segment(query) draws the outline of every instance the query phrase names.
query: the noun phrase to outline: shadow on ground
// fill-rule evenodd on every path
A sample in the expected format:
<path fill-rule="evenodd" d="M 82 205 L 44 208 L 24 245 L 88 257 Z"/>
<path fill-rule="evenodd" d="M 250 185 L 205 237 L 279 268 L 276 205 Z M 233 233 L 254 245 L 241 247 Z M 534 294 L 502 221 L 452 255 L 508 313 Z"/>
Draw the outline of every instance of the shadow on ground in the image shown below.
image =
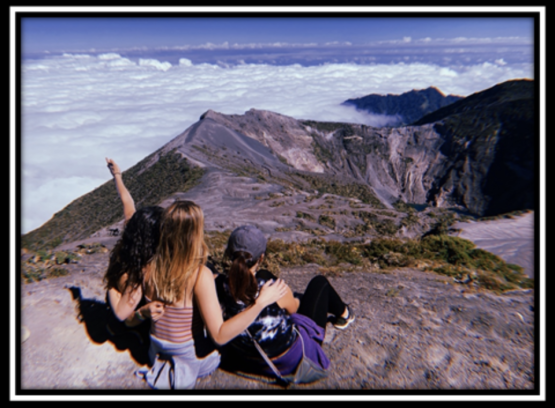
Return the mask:
<path fill-rule="evenodd" d="M 86 299 L 82 297 L 80 288 L 74 286 L 67 288 L 71 293 L 73 300 L 77 302 L 78 320 L 84 324 L 88 335 L 92 342 L 98 344 L 102 344 L 109 340 L 118 351 L 129 350 L 131 356 L 137 364 L 142 365 L 149 364 L 148 352 L 149 346 L 149 323 L 148 321 L 133 328 L 129 328 L 115 318 L 107 303 L 99 301 L 95 299 Z"/>

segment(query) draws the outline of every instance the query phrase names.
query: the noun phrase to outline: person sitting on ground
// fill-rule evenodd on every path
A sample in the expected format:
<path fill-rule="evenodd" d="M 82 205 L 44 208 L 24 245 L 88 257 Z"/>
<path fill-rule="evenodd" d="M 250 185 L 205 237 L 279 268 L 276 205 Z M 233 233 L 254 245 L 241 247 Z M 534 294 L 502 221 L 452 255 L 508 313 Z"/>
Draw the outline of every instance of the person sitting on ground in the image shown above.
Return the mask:
<path fill-rule="evenodd" d="M 288 286 L 284 297 L 263 309 L 249 328 L 231 341 L 222 350 L 222 368 L 243 373 L 267 376 L 287 376 L 295 373 L 303 356 L 303 347 L 306 357 L 326 371 L 329 366 L 329 360 L 321 348 L 325 333 L 326 325 L 329 318 L 337 329 L 345 329 L 354 321 L 355 316 L 351 307 L 344 303 L 336 291 L 323 275 L 316 275 L 309 283 L 301 299 L 297 298 Z M 219 299 L 225 319 L 230 319 L 255 302 L 262 286 L 278 278 L 267 270 L 260 268 L 264 260 L 267 240 L 260 230 L 250 225 L 244 225 L 234 230 L 230 235 L 225 253 L 232 263 L 228 271 L 216 278 L 216 286 Z M 253 338 L 272 362 L 279 373 L 269 366 L 253 341 Z M 311 382 L 310 378 L 298 378 L 296 382 Z"/>
<path fill-rule="evenodd" d="M 143 297 L 142 285 L 145 272 L 150 266 L 159 241 L 159 228 L 163 208 L 156 206 L 143 207 L 136 210 L 133 198 L 124 184 L 119 166 L 111 159 L 106 158 L 107 165 L 114 179 L 117 191 L 122 202 L 125 220 L 123 232 L 111 252 L 108 267 L 104 276 L 104 281 L 107 292 L 107 304 L 110 310 L 108 317 L 108 330 L 113 334 L 120 334 L 124 332 L 130 327 L 144 326 L 147 334 L 149 322 L 144 322 L 149 318 L 156 320 L 163 314 L 163 304 L 159 302 L 146 303 Z"/>
<path fill-rule="evenodd" d="M 164 302 L 165 306 L 164 314 L 151 324 L 149 357 L 153 366 L 149 369 L 144 368 L 137 371 L 137 375 L 145 379 L 148 385 L 156 389 L 175 389 L 194 388 L 197 378 L 211 374 L 220 364 L 220 354 L 216 347 L 224 345 L 248 327 L 264 308 L 282 298 L 286 292 L 286 286 L 283 281 L 268 282 L 260 288 L 258 297 L 234 317 L 224 320 L 216 292 L 213 272 L 206 266 L 208 251 L 204 238 L 204 216 L 200 207 L 191 201 L 176 201 L 164 210 L 161 221 L 159 246 L 151 267 L 147 270 L 144 277 L 144 293 L 147 300 Z M 210 337 L 203 336 L 203 322 Z"/>

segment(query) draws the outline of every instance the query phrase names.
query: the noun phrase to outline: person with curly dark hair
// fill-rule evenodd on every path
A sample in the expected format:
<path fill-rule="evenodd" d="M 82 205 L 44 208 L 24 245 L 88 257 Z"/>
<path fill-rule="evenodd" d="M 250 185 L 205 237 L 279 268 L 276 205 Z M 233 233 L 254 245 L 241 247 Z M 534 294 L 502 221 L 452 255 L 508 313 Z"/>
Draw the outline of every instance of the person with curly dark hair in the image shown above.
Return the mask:
<path fill-rule="evenodd" d="M 157 206 L 148 206 L 136 210 L 133 198 L 124 184 L 119 166 L 111 159 L 106 158 L 110 172 L 114 178 L 116 188 L 123 205 L 125 221 L 123 233 L 111 252 L 108 267 L 104 277 L 104 281 L 107 292 L 107 303 L 117 321 L 122 322 L 128 327 L 137 326 L 148 319 L 158 320 L 164 311 L 162 302 L 145 302 L 142 289 L 143 278 L 145 273 L 148 269 L 158 246 L 160 234 L 160 220 L 164 208 Z M 122 325 L 112 320 L 108 327 L 112 332 L 122 331 Z"/>

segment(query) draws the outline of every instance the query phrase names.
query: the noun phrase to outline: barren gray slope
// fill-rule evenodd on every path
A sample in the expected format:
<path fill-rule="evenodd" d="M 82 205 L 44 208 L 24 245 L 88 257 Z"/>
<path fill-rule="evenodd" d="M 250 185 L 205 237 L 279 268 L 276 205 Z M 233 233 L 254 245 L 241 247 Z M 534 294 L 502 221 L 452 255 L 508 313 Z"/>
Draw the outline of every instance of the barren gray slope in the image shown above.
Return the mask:
<path fill-rule="evenodd" d="M 453 225 L 454 228 L 462 229 L 456 236 L 467 239 L 475 243 L 478 247 L 493 253 L 503 258 L 506 262 L 516 264 L 522 266 L 526 275 L 534 279 L 534 212 L 529 212 L 522 215 L 511 218 L 487 221 L 473 222 L 460 222 Z"/>
<path fill-rule="evenodd" d="M 279 168 L 284 166 L 269 149 L 257 141 L 217 122 L 208 117 L 205 117 L 164 146 L 162 151 L 167 152 L 175 148 L 186 157 L 190 157 L 206 166 L 218 166 L 218 159 L 236 164 L 246 163 L 264 167 Z"/>
<path fill-rule="evenodd" d="M 313 138 L 299 120 L 273 112 L 263 110 L 251 109 L 243 115 L 226 115 L 210 110 L 201 116 L 201 120 L 210 119 L 230 129 L 256 140 L 286 160 L 294 169 L 320 173 L 324 173 L 324 167 L 314 155 L 313 144 Z"/>

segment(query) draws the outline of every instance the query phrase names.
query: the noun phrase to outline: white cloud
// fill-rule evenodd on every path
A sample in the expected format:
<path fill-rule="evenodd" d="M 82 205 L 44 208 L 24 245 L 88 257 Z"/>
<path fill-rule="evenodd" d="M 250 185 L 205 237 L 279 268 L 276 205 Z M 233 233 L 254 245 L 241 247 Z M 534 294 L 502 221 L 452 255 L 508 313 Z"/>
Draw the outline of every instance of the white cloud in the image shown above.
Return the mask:
<path fill-rule="evenodd" d="M 370 116 L 340 104 L 347 99 L 361 97 L 372 93 L 395 94 L 435 86 L 446 94 L 468 95 L 512 78 L 533 77 L 532 65 L 490 64 L 446 68 L 424 64 L 381 65 L 333 64 L 305 67 L 298 64 L 285 66 L 247 64 L 225 67 L 212 64 L 194 64 L 184 57 L 175 65 L 151 59 L 144 59 L 137 64 L 113 52 L 99 56 L 73 55 L 24 62 L 22 88 L 22 203 L 23 233 L 36 228 L 76 198 L 108 180 L 109 174 L 105 167 L 104 156 L 113 157 L 125 170 L 169 141 L 198 120 L 201 114 L 210 109 L 227 114 L 242 114 L 252 108 L 269 110 L 301 119 L 354 122 L 377 126 L 385 124 L 388 118 Z"/>
<path fill-rule="evenodd" d="M 407 36 L 400 40 L 387 40 L 368 43 L 365 45 L 370 46 L 396 45 L 409 43 L 412 45 L 423 45 L 432 47 L 437 46 L 444 46 L 455 45 L 459 46 L 463 45 L 467 46 L 480 45 L 508 45 L 512 46 L 523 45 L 532 45 L 533 43 L 532 37 L 500 37 L 490 38 L 486 37 L 474 38 L 463 37 L 449 38 L 435 38 L 427 37 L 418 39 L 414 39 L 411 37 Z"/>
<path fill-rule="evenodd" d="M 139 59 L 139 65 L 142 66 L 149 66 L 164 71 L 166 71 L 172 67 L 172 64 L 168 62 L 159 62 L 158 60 L 152 59 Z"/>
<path fill-rule="evenodd" d="M 33 207 L 29 208 L 25 211 L 25 215 L 22 219 L 22 231 L 29 231 L 39 227 L 53 216 L 55 212 L 62 210 L 69 203 L 82 195 L 86 194 L 107 180 L 86 177 L 70 177 L 66 178 L 50 178 L 41 183 L 31 180 L 26 182 L 32 183 L 32 188 L 23 189 L 22 194 L 22 203 L 34 203 Z M 52 206 L 57 202 L 57 207 Z"/>
<path fill-rule="evenodd" d="M 182 66 L 193 66 L 192 61 L 186 58 L 180 58 L 179 61 L 179 65 Z"/>
<path fill-rule="evenodd" d="M 117 59 L 121 58 L 119 54 L 113 53 L 105 53 L 107 54 L 102 54 L 98 55 L 98 59 L 103 60 L 110 60 Z"/>

